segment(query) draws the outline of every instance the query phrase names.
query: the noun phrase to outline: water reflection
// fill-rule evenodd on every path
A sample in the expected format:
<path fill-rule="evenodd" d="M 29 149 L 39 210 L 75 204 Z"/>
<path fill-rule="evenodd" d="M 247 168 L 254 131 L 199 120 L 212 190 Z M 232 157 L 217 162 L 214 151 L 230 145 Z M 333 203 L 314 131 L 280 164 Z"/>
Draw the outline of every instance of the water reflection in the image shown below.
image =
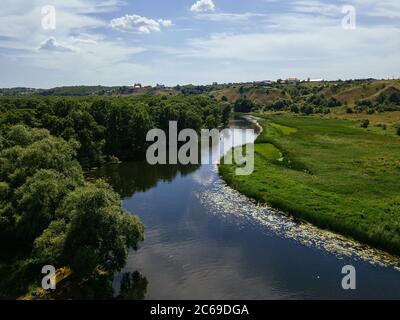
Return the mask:
<path fill-rule="evenodd" d="M 50 293 L 50 297 L 46 297 L 46 299 L 63 300 L 115 300 L 143 300 L 145 297 L 147 292 L 148 282 L 147 278 L 137 271 L 123 273 L 120 287 L 118 293 L 113 287 L 113 279 L 114 275 L 102 274 L 98 274 L 87 280 L 77 280 L 72 276 L 58 285 L 57 290 Z"/>
<path fill-rule="evenodd" d="M 224 185 L 214 165 L 205 165 L 193 167 L 149 166 L 137 163 L 127 163 L 121 165 L 101 169 L 98 176 L 107 179 L 124 198 L 123 205 L 125 209 L 140 216 L 146 228 L 146 239 L 137 252 L 130 252 L 127 264 L 122 273 L 116 275 L 113 282 L 114 289 L 122 297 L 154 299 L 270 299 L 311 298 L 315 299 L 354 298 L 400 298 L 400 289 L 397 284 L 400 279 L 400 273 L 393 269 L 375 266 L 349 255 L 332 254 L 334 248 L 330 244 L 337 244 L 321 233 L 320 240 L 315 246 L 315 237 L 310 238 L 306 227 L 292 222 L 280 223 L 289 220 L 256 205 Z M 342 267 L 347 264 L 355 265 L 357 272 L 357 290 L 350 292 L 341 289 Z M 142 296 L 136 289 L 128 290 L 134 282 L 141 288 L 147 287 Z M 237 128 L 250 125 L 245 122 L 234 122 L 230 125 Z M 134 274 L 136 269 L 147 277 L 146 281 Z M 219 142 L 210 148 L 220 148 Z"/>
<path fill-rule="evenodd" d="M 201 164 L 182 165 L 151 165 L 144 161 L 126 162 L 119 164 L 105 166 L 100 168 L 93 172 L 89 173 L 88 179 L 100 178 L 104 179 L 124 198 L 131 196 L 138 192 L 145 192 L 150 189 L 157 186 L 158 182 L 164 182 L 169 183 L 175 180 L 178 176 L 184 177 L 197 171 L 201 166 Z M 199 162 L 204 163 L 217 163 L 221 156 L 230 150 L 234 146 L 253 142 L 259 129 L 256 125 L 244 120 L 232 120 L 230 123 L 230 128 L 222 130 L 220 140 L 215 141 L 211 139 L 209 145 L 201 149 Z M 254 134 L 243 135 L 242 129 L 249 128 L 254 129 Z"/>
<path fill-rule="evenodd" d="M 201 165 L 159 165 L 153 166 L 148 164 L 147 162 L 142 161 L 140 162 L 129 162 L 113 165 L 106 166 L 99 169 L 95 172 L 95 175 L 98 179 L 100 177 L 104 179 L 124 198 L 131 196 L 137 192 L 144 192 L 156 186 L 158 182 L 171 182 L 179 175 L 183 177 L 197 170 Z"/>
<path fill-rule="evenodd" d="M 132 272 L 127 272 L 123 274 L 120 286 L 120 291 L 117 297 L 118 300 L 143 300 L 145 297 L 147 292 L 148 282 L 147 278 L 137 271 L 130 273 Z"/>

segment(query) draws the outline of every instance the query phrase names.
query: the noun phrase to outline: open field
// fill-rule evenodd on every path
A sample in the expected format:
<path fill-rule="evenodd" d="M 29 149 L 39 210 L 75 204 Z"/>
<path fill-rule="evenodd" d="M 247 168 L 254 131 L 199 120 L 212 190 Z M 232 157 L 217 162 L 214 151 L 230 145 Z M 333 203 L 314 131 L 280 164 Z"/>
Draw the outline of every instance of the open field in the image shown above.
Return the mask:
<path fill-rule="evenodd" d="M 357 121 L 316 117 L 303 117 L 284 115 L 269 115 L 259 122 L 265 130 L 257 139 L 255 149 L 255 172 L 249 176 L 235 176 L 234 171 L 235 165 L 221 165 L 218 170 L 227 183 L 244 194 L 259 201 L 325 228 L 350 236 L 360 241 L 400 255 L 400 138 L 393 133 L 381 134 L 360 128 Z"/>

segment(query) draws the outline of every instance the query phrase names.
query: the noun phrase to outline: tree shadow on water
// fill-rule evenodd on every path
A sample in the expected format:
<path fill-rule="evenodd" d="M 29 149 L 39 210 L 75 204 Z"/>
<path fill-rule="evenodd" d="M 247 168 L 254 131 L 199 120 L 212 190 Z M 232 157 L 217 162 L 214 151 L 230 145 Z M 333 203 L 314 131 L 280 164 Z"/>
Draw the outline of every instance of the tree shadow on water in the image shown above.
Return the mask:
<path fill-rule="evenodd" d="M 121 300 L 144 300 L 147 292 L 148 282 L 147 278 L 137 271 L 134 272 L 128 272 L 123 274 L 120 286 L 120 292 L 116 299 Z"/>
<path fill-rule="evenodd" d="M 106 276 L 93 279 L 84 284 L 79 291 L 79 296 L 69 297 L 73 299 L 96 300 L 143 300 L 145 297 L 147 292 L 148 282 L 147 278 L 137 271 L 133 272 L 127 272 L 122 275 L 122 279 L 120 285 L 119 293 L 116 295 L 112 285 L 112 276 Z"/>
<path fill-rule="evenodd" d="M 113 275 L 105 274 L 97 274 L 86 280 L 81 280 L 74 278 L 74 276 L 69 277 L 61 283 L 57 285 L 57 289 L 53 291 L 47 291 L 33 296 L 31 299 L 36 300 L 144 300 L 147 292 L 148 282 L 147 278 L 137 271 L 133 272 L 128 272 L 123 274 L 120 286 L 119 293 L 115 294 L 115 291 L 113 287 Z"/>

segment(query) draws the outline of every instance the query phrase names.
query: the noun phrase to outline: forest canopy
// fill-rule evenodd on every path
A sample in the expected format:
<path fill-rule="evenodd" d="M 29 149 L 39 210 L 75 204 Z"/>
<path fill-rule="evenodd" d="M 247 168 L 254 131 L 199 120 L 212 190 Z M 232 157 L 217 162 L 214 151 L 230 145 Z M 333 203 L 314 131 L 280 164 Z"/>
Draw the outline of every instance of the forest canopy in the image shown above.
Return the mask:
<path fill-rule="evenodd" d="M 192 128 L 198 131 L 203 128 L 215 128 L 230 118 L 231 108 L 228 103 L 218 103 L 211 97 L 157 96 L 115 97 L 111 98 L 75 97 L 66 98 L 54 97 L 0 97 L 0 243 L 2 254 L 0 258 L 0 273 L 13 274 L 2 278 L 11 281 L 34 281 L 36 276 L 41 276 L 38 266 L 52 265 L 57 268 L 68 267 L 78 279 L 87 278 L 100 271 L 111 275 L 125 266 L 130 247 L 135 250 L 144 238 L 144 227 L 139 218 L 121 209 L 121 197 L 104 180 L 89 182 L 85 180 L 84 170 L 117 159 L 139 159 L 144 157 L 147 148 L 146 135 L 149 130 L 155 127 L 166 130 L 170 121 L 178 121 L 178 129 Z M 9 284 L 0 280 L 0 298 L 9 290 Z M 15 285 L 16 294 L 22 294 L 31 283 Z M 32 270 L 36 270 L 34 277 L 26 277 Z"/>

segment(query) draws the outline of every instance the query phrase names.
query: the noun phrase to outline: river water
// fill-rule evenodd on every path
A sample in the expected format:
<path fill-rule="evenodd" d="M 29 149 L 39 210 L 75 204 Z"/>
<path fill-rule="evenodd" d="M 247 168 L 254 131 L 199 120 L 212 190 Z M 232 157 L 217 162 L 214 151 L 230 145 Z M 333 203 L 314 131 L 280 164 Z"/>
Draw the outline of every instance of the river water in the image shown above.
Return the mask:
<path fill-rule="evenodd" d="M 114 289 L 118 293 L 124 273 L 137 271 L 148 280 L 144 293 L 146 299 L 362 299 L 400 299 L 400 273 L 398 267 L 399 260 L 376 250 L 295 220 L 265 206 L 259 206 L 225 185 L 219 176 L 215 165 L 181 166 L 151 166 L 141 162 L 128 162 L 99 169 L 95 176 L 105 178 L 123 198 L 123 206 L 126 210 L 139 216 L 146 227 L 146 239 L 140 246 L 140 250 L 131 252 L 125 269 L 114 277 Z M 356 268 L 356 290 L 343 290 L 342 285 L 342 269 L 347 264 Z M 230 123 L 233 137 L 242 128 L 255 128 L 255 124 L 241 119 Z M 232 139 L 228 134 L 223 140 Z M 255 136 L 247 138 L 253 142 Z"/>

